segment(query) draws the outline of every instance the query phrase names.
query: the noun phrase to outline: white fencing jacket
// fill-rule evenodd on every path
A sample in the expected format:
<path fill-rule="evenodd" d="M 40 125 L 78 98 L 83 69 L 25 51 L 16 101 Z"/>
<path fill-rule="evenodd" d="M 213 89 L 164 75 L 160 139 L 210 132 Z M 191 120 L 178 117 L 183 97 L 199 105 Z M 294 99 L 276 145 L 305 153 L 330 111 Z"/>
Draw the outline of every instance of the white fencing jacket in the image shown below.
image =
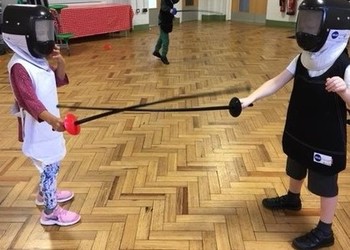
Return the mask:
<path fill-rule="evenodd" d="M 29 113 L 22 109 L 21 113 L 23 130 L 23 140 L 22 150 L 25 155 L 36 162 L 39 162 L 43 165 L 48 165 L 62 160 L 66 153 L 65 140 L 62 132 L 53 131 L 51 126 L 46 121 L 39 122 L 32 117 Z M 58 102 L 58 98 L 56 82 L 54 72 L 50 69 L 44 69 L 26 61 L 16 54 L 15 53 L 8 64 L 8 71 L 10 72 L 13 65 L 17 63 L 21 64 L 27 71 L 32 81 L 37 96 L 49 112 L 58 117 L 60 116 L 59 110 L 56 106 Z"/>

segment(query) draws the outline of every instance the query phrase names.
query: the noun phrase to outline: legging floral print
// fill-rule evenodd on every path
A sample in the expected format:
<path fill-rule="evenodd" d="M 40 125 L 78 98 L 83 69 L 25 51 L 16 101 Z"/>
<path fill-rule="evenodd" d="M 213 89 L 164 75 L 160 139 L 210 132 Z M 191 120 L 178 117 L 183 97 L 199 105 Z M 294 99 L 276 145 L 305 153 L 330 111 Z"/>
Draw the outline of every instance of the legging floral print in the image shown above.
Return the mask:
<path fill-rule="evenodd" d="M 58 172 L 60 167 L 60 164 L 61 163 L 58 162 L 45 166 L 43 171 L 41 175 L 40 186 L 44 201 L 44 205 L 46 209 L 54 209 L 57 205 L 56 188 L 57 190 L 57 180 L 56 180 Z"/>

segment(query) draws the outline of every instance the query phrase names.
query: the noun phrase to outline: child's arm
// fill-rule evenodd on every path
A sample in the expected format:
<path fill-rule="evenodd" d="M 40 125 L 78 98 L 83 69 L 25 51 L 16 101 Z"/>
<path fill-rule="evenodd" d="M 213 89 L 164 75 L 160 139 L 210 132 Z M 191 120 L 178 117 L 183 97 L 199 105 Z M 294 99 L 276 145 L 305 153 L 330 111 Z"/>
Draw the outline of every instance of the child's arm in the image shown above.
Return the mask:
<path fill-rule="evenodd" d="M 53 115 L 46 110 L 46 108 L 38 98 L 35 92 L 31 79 L 29 75 L 25 69 L 21 64 L 15 64 L 11 69 L 11 75 L 10 73 L 11 80 L 11 84 L 13 92 L 17 101 L 18 105 L 24 109 L 39 122 L 44 121 L 48 123 L 52 126 L 54 130 L 59 131 L 64 131 L 63 120 L 60 118 Z"/>
<path fill-rule="evenodd" d="M 12 90 L 17 102 L 19 106 L 25 110 L 38 121 L 40 121 L 39 114 L 47 109 L 38 98 L 36 94 L 30 77 L 25 68 L 20 64 L 14 64 L 12 68 L 10 73 L 11 83 Z"/>
<path fill-rule="evenodd" d="M 161 1 L 161 10 L 165 12 L 169 12 L 171 8 L 170 7 L 166 2 L 166 0 L 162 0 L 164 1 Z"/>
<path fill-rule="evenodd" d="M 49 112 L 46 110 L 45 110 L 39 114 L 39 118 L 44 121 L 51 125 L 53 130 L 56 131 L 61 132 L 65 131 L 64 123 L 63 119 L 60 118 L 53 115 Z"/>
<path fill-rule="evenodd" d="M 247 107 L 254 102 L 258 100 L 271 95 L 276 92 L 291 80 L 294 76 L 291 72 L 286 69 L 283 71 L 278 75 L 271 79 L 267 81 L 247 97 L 245 98 L 241 98 L 240 100 L 242 104 L 242 108 L 246 108 Z"/>
<path fill-rule="evenodd" d="M 66 74 L 65 67 L 65 60 L 60 52 L 60 48 L 56 45 L 53 51 L 49 56 L 48 59 L 52 59 L 57 62 L 56 63 L 55 67 L 53 69 L 55 73 L 56 78 L 56 82 L 58 87 L 64 85 L 68 84 L 69 82 L 68 78 Z"/>
<path fill-rule="evenodd" d="M 340 78 L 342 77 L 335 76 L 327 79 L 326 82 L 326 90 L 329 92 L 334 92 L 338 94 L 346 103 L 349 108 L 350 104 L 350 87 L 349 89 L 350 81 L 350 66 L 348 66 L 346 70 L 344 79 Z"/>

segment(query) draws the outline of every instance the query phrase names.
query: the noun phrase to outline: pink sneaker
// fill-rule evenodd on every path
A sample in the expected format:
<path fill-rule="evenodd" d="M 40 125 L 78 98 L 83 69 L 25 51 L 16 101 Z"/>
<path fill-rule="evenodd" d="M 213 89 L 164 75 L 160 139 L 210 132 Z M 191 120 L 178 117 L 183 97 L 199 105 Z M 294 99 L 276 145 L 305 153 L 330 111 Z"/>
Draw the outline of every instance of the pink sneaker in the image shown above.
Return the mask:
<path fill-rule="evenodd" d="M 70 191 L 62 190 L 63 191 L 57 190 L 56 194 L 57 200 L 57 202 L 61 203 L 64 202 L 71 200 L 74 196 L 74 193 Z M 44 205 L 44 203 L 43 196 L 42 196 L 38 193 L 35 201 L 36 205 L 40 206 Z"/>
<path fill-rule="evenodd" d="M 81 216 L 77 213 L 66 210 L 59 206 L 57 206 L 52 213 L 48 215 L 43 212 L 45 211 L 43 211 L 41 216 L 40 223 L 43 225 L 52 225 L 67 226 L 75 224 L 81 219 Z"/>

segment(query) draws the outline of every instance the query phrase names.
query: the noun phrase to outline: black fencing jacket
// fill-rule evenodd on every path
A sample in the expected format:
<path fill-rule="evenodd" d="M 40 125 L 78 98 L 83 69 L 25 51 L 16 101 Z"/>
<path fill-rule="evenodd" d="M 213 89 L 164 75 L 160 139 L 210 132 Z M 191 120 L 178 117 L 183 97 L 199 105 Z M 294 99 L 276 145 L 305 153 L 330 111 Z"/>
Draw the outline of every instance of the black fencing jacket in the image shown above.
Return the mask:
<path fill-rule="evenodd" d="M 165 33 L 169 33 L 172 32 L 173 28 L 173 22 L 174 16 L 170 12 L 171 9 L 174 8 L 174 4 L 175 4 L 180 1 L 178 0 L 162 0 L 161 3 L 161 7 L 160 9 L 158 19 L 159 17 L 159 23 L 160 27 Z"/>
<path fill-rule="evenodd" d="M 325 175 L 333 175 L 345 169 L 346 165 L 346 141 L 347 135 L 346 128 L 347 112 L 346 105 L 339 95 L 333 92 L 327 92 L 325 89 L 325 82 L 328 77 L 338 76 L 344 79 L 344 74 L 347 67 L 350 63 L 346 49 L 330 68 L 322 75 L 315 77 L 310 77 L 306 68 L 302 65 L 300 55 L 297 63 L 293 88 L 291 95 L 282 142 L 283 146 L 283 151 L 291 158 L 311 169 Z"/>

